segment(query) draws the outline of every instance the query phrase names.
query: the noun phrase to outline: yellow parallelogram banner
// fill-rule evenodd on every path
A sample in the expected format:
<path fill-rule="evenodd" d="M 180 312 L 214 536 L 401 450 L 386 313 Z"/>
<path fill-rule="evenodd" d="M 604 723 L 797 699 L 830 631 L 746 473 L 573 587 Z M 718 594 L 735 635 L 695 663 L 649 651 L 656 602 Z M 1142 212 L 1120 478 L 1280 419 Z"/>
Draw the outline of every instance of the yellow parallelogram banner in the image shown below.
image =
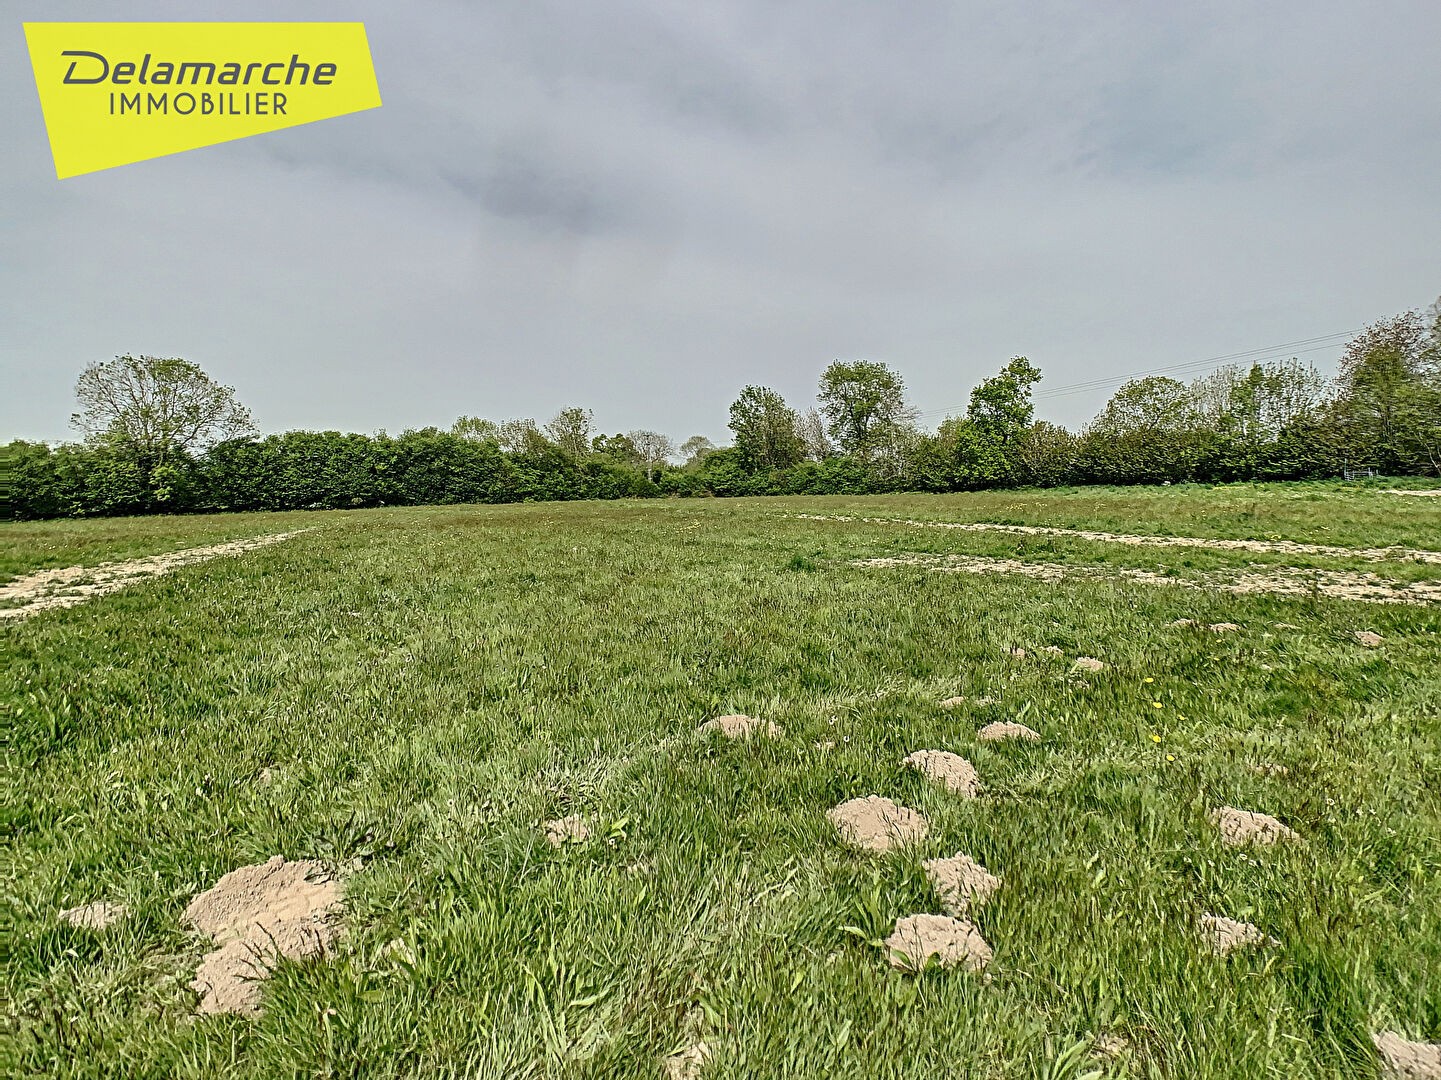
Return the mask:
<path fill-rule="evenodd" d="M 24 29 L 58 178 L 65 178 L 378 107 L 382 104 L 363 23 L 25 23 Z"/>

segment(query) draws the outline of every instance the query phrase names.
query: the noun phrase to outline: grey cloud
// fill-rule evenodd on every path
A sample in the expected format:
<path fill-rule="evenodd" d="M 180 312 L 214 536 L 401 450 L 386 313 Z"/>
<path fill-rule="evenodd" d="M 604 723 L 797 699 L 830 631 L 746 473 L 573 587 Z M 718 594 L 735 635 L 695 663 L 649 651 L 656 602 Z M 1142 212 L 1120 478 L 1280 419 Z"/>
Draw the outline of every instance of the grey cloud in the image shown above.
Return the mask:
<path fill-rule="evenodd" d="M 724 439 L 727 404 L 745 383 L 769 383 L 804 405 L 823 366 L 838 355 L 880 358 L 900 368 L 924 410 L 964 403 L 971 385 L 1020 352 L 1038 361 L 1050 387 L 1330 332 L 1434 299 L 1441 224 L 1432 187 L 1441 163 L 1441 77 L 1429 53 L 1441 24 L 1435 4 L 1157 7 L 1049 2 L 988 11 L 941 2 L 712 5 L 539 3 L 285 4 L 264 0 L 247 8 L 247 19 L 365 19 L 386 103 L 382 109 L 58 183 L 53 176 L 20 33 L 0 36 L 0 119 L 16 147 L 0 180 L 0 379 L 0 436 L 65 437 L 73 377 L 86 362 L 126 350 L 186 354 L 237 387 L 265 427 L 391 428 L 449 423 L 458 412 L 546 417 L 565 404 L 589 404 L 606 430 L 644 427 Z M 126 18 L 233 18 L 225 8 L 152 2 Z M 1100 405 L 1104 392 L 1045 400 L 1043 414 L 1076 424 Z M 108 5 L 70 1 L 45 12 L 52 19 L 113 19 Z"/>

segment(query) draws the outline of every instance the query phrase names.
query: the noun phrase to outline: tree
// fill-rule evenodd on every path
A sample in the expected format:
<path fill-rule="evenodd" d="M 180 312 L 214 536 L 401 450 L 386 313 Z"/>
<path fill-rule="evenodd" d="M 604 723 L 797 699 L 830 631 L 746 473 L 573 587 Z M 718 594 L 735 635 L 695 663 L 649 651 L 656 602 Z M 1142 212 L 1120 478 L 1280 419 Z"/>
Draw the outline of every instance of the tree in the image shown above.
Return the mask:
<path fill-rule="evenodd" d="M 967 415 L 982 435 L 991 438 L 1003 448 L 1010 447 L 1032 423 L 1034 411 L 1031 395 L 1032 386 L 1042 379 L 1042 372 L 1025 357 L 1014 357 L 997 375 L 987 379 L 972 390 Z"/>
<path fill-rule="evenodd" d="M 535 421 L 530 418 L 519 418 L 504 421 L 497 425 L 496 440 L 503 449 L 510 453 L 523 453 L 535 450 L 538 444 L 537 440 L 544 442 Z"/>
<path fill-rule="evenodd" d="M 1313 421 L 1326 394 L 1326 380 L 1312 367 L 1293 360 L 1253 364 L 1248 368 L 1232 364 L 1194 382 L 1190 389 L 1191 405 L 1199 427 L 1215 439 L 1217 457 L 1213 471 L 1225 479 L 1257 479 L 1278 469 L 1278 444 L 1286 433 Z"/>
<path fill-rule="evenodd" d="M 683 459 L 685 468 L 695 468 L 701 465 L 709 454 L 714 452 L 716 448 L 710 439 L 702 435 L 697 434 L 690 437 L 679 447 L 679 452 Z"/>
<path fill-rule="evenodd" d="M 805 446 L 807 458 L 819 462 L 834 455 L 835 448 L 826 432 L 824 420 L 818 410 L 813 407 L 800 416 L 797 428 L 797 432 Z"/>
<path fill-rule="evenodd" d="M 646 430 L 631 431 L 627 436 L 639 454 L 646 473 L 647 480 L 653 479 L 656 468 L 677 452 L 672 438 L 660 433 Z"/>
<path fill-rule="evenodd" d="M 187 455 L 222 441 L 256 432 L 250 412 L 238 400 L 233 389 L 216 383 L 195 363 L 183 359 L 125 355 L 108 362 L 94 362 L 85 368 L 74 387 L 80 411 L 72 415 L 72 424 L 92 442 L 106 442 L 151 469 L 167 464 L 172 457 Z"/>
<path fill-rule="evenodd" d="M 1186 385 L 1169 377 L 1152 376 L 1124 383 L 1083 434 L 1081 452 L 1084 470 L 1089 479 L 1115 483 L 1151 483 L 1194 479 L 1203 441 L 1195 417 L 1194 398 Z"/>
<path fill-rule="evenodd" d="M 633 468 L 640 468 L 643 464 L 643 458 L 638 448 L 629 436 L 622 434 L 608 436 L 601 434 L 592 439 L 592 452 L 617 464 Z"/>
<path fill-rule="evenodd" d="M 882 362 L 864 361 L 844 362 L 836 359 L 821 376 L 818 398 L 830 435 L 845 453 L 866 457 L 898 442 L 902 433 L 913 425 L 917 413 L 905 403 L 903 379 Z"/>
<path fill-rule="evenodd" d="M 451 434 L 473 441 L 479 442 L 488 441 L 499 444 L 499 425 L 493 421 L 478 417 L 460 416 L 451 427 Z"/>
<path fill-rule="evenodd" d="M 744 468 L 751 472 L 791 467 L 802 460 L 805 452 L 804 444 L 797 431 L 798 417 L 777 391 L 765 387 L 747 386 L 730 408 L 730 427 L 736 434 L 735 445 Z"/>
<path fill-rule="evenodd" d="M 578 407 L 571 407 L 561 410 L 546 426 L 546 432 L 554 443 L 574 458 L 583 458 L 589 453 L 591 446 L 591 431 L 593 414 L 591 410 Z"/>
<path fill-rule="evenodd" d="M 1063 484 L 1069 479 L 1074 466 L 1078 445 L 1078 439 L 1063 427 L 1046 421 L 1034 421 L 1020 436 L 1013 446 L 1017 476 L 1022 483 L 1034 486 L 1047 487 Z"/>
<path fill-rule="evenodd" d="M 1371 325 L 1349 344 L 1341 360 L 1337 380 L 1336 418 L 1354 455 L 1353 464 L 1374 465 L 1387 472 L 1398 473 L 1427 465 L 1438 411 L 1441 407 L 1441 379 L 1433 369 L 1434 345 L 1433 328 L 1428 328 L 1420 315 L 1413 311 Z"/>

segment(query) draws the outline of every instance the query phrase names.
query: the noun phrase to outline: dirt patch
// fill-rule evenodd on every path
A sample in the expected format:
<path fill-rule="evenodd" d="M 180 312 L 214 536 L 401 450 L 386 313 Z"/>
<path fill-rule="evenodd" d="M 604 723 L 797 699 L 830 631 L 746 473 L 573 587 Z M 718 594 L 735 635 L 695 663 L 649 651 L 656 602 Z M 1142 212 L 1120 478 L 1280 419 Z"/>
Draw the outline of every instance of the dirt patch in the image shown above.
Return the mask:
<path fill-rule="evenodd" d="M 1358 643 L 1364 647 L 1375 648 L 1381 646 L 1385 639 L 1379 634 L 1369 631 L 1354 631 L 1353 636 Z"/>
<path fill-rule="evenodd" d="M 1354 548 L 1298 542 L 1245 539 L 1240 540 L 1178 536 L 1118 534 L 1106 532 L 1041 526 L 1008 525 L 988 523 L 964 523 L 799 514 L 795 518 L 807 520 L 868 523 L 977 532 L 998 532 L 1011 534 L 1068 537 L 1089 541 L 1134 546 L 1180 547 L 1230 551 L 1351 558 L 1367 561 L 1405 561 L 1441 564 L 1441 551 L 1405 548 L 1397 546 L 1381 548 Z"/>
<path fill-rule="evenodd" d="M 1423 490 L 1383 489 L 1384 493 L 1407 496 L 1422 497 L 1441 497 L 1441 489 Z"/>
<path fill-rule="evenodd" d="M 1220 830 L 1222 843 L 1228 846 L 1242 846 L 1250 844 L 1271 845 L 1281 841 L 1297 842 L 1301 840 L 1300 835 L 1272 816 L 1262 813 L 1242 810 L 1227 806 L 1219 808 L 1212 813 L 1211 820 Z"/>
<path fill-rule="evenodd" d="M 930 780 L 943 786 L 950 792 L 972 797 L 976 796 L 979 783 L 977 771 L 967 759 L 951 752 L 931 749 L 913 752 L 903 759 L 903 764 L 921 773 Z"/>
<path fill-rule="evenodd" d="M 202 995 L 199 1012 L 253 1014 L 259 1011 L 261 983 L 280 956 L 296 960 L 326 953 L 340 931 L 337 923 L 342 895 L 341 886 L 320 863 L 308 860 L 288 861 L 277 855 L 264 863 L 243 867 L 221 877 L 214 887 L 194 897 L 184 913 L 184 921 L 211 938 L 220 947 L 203 958 L 191 987 Z"/>
<path fill-rule="evenodd" d="M 1225 956 L 1238 948 L 1279 945 L 1278 941 L 1262 932 L 1259 928 L 1249 923 L 1207 913 L 1200 918 L 1200 934 L 1216 955 Z"/>
<path fill-rule="evenodd" d="M 667 1080 L 697 1080 L 710 1056 L 710 1051 L 705 1043 L 701 1042 L 669 1055 L 662 1060 L 662 1069 Z"/>
<path fill-rule="evenodd" d="M 1019 647 L 1013 647 L 1008 650 L 1008 655 L 1016 659 L 1025 659 L 1028 655 L 1026 649 Z"/>
<path fill-rule="evenodd" d="M 952 857 L 926 860 L 923 864 L 924 871 L 940 899 L 947 914 L 954 916 L 965 916 L 972 908 L 982 905 L 1001 885 L 1001 878 L 991 874 L 980 864 L 965 854 L 958 853 Z"/>
<path fill-rule="evenodd" d="M 580 815 L 570 815 L 562 818 L 546 821 L 543 826 L 546 842 L 557 849 L 567 844 L 583 843 L 590 839 L 591 831 L 589 827 Z"/>
<path fill-rule="evenodd" d="M 170 573 L 179 568 L 220 557 L 234 556 L 286 540 L 308 530 L 297 530 L 291 532 L 238 540 L 211 546 L 193 548 L 121 562 L 110 562 L 91 567 L 73 567 L 39 570 L 0 586 L 0 619 L 27 617 L 43 611 L 76 606 L 91 598 L 116 592 L 134 583 Z"/>
<path fill-rule="evenodd" d="M 731 714 L 714 718 L 702 724 L 699 730 L 705 733 L 717 733 L 728 739 L 745 739 L 759 734 L 769 738 L 780 738 L 784 731 L 772 721 L 765 721 L 742 714 Z"/>
<path fill-rule="evenodd" d="M 1073 666 L 1079 670 L 1096 673 L 1106 670 L 1107 666 L 1106 663 L 1096 658 L 1087 656 L 1083 656 L 1076 659 Z"/>
<path fill-rule="evenodd" d="M 893 932 L 884 943 L 889 952 L 891 966 L 903 970 L 920 970 L 933 956 L 941 968 L 963 967 L 972 971 L 980 971 L 991 961 L 993 953 L 975 925 L 969 921 L 936 914 L 919 914 L 898 919 Z"/>
<path fill-rule="evenodd" d="M 966 704 L 967 699 L 963 696 L 955 696 L 940 700 L 939 707 L 946 709 L 950 709 L 957 708 Z"/>
<path fill-rule="evenodd" d="M 1207 629 L 1214 633 L 1223 633 L 1236 632 L 1241 630 L 1241 626 L 1231 622 L 1220 622 L 1207 625 Z"/>
<path fill-rule="evenodd" d="M 125 906 L 104 901 L 98 901 L 59 911 L 58 919 L 74 927 L 98 931 L 104 930 L 125 917 L 128 913 Z"/>
<path fill-rule="evenodd" d="M 826 812 L 844 842 L 854 847 L 873 852 L 884 853 L 924 840 L 928 832 L 929 825 L 927 819 L 917 811 L 899 805 L 887 798 L 875 795 L 848 800 Z"/>
<path fill-rule="evenodd" d="M 1372 1035 L 1373 1043 L 1381 1060 L 1383 1080 L 1441 1080 L 1441 1043 L 1428 1043 L 1407 1040 L 1395 1033 L 1383 1032 Z"/>
<path fill-rule="evenodd" d="M 1306 599 L 1315 596 L 1374 603 L 1427 605 L 1441 602 L 1441 581 L 1402 582 L 1381 577 L 1371 572 L 1316 570 L 1286 567 L 1236 572 L 1211 572 L 1186 579 L 1134 568 L 1111 568 L 962 555 L 913 554 L 856 560 L 852 566 L 881 569 L 903 567 L 979 575 L 1016 575 L 1048 582 L 1075 580 L 1116 580 L 1136 584 L 1223 592 L 1239 595 L 1265 594 Z"/>
<path fill-rule="evenodd" d="M 1013 722 L 994 722 L 979 729 L 977 736 L 980 741 L 992 742 L 1016 739 L 1027 741 L 1039 741 L 1041 737 L 1039 733 L 1025 725 Z"/>
<path fill-rule="evenodd" d="M 1113 1060 L 1127 1057 L 1134 1049 L 1129 1039 L 1121 1035 L 1107 1032 L 1096 1037 L 1092 1045 L 1092 1055 L 1103 1058 Z"/>

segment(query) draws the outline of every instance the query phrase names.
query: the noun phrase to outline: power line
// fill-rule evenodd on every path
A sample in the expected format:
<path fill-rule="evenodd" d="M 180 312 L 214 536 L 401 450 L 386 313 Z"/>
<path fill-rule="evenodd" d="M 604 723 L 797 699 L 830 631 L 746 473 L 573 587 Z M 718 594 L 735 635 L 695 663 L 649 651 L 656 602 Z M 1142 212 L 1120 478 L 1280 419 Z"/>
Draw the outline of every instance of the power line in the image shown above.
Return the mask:
<path fill-rule="evenodd" d="M 1361 331 L 1356 329 L 1308 338 L 1285 343 L 1130 373 L 1063 385 L 1038 391 L 1033 395 L 1035 399 L 1053 398 L 1104 388 L 1134 379 L 1155 375 L 1184 372 L 1230 361 L 1247 360 L 1259 362 L 1334 348 Z M 953 412 L 967 407 L 963 404 L 924 411 L 918 415 L 924 417 Z"/>

